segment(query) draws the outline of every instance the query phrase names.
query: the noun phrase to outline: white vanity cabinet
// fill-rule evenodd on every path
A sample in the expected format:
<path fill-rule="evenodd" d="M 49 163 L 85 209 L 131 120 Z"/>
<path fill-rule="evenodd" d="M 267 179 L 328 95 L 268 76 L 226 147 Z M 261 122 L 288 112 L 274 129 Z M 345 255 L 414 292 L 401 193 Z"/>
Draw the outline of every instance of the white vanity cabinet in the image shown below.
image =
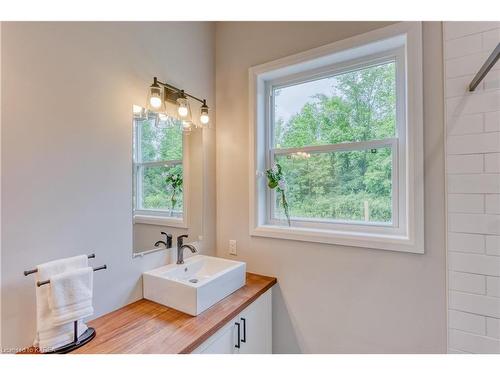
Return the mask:
<path fill-rule="evenodd" d="M 268 354 L 272 353 L 272 290 L 270 289 L 259 297 L 233 319 L 194 350 L 192 354 Z"/>

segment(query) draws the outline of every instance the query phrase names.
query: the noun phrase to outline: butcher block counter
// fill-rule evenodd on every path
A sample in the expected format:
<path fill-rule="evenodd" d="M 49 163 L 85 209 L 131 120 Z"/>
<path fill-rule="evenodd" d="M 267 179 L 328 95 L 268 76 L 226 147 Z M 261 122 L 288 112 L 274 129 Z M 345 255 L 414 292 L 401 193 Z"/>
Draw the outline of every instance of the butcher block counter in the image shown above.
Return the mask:
<path fill-rule="evenodd" d="M 130 304 L 87 323 L 89 327 L 93 327 L 96 331 L 96 337 L 90 342 L 70 353 L 79 354 L 134 353 L 177 354 L 190 353 L 233 319 L 260 296 L 272 287 L 277 282 L 277 278 L 246 273 L 246 285 L 236 291 L 199 315 L 194 317 L 174 309 L 143 299 Z M 33 353 L 33 348 L 29 348 L 26 352 Z"/>

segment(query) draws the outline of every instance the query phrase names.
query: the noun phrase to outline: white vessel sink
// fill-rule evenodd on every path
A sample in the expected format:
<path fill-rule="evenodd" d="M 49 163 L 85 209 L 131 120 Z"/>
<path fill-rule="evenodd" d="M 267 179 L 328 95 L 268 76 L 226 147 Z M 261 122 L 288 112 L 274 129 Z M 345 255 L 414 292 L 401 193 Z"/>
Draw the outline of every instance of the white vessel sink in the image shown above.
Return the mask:
<path fill-rule="evenodd" d="M 175 264 L 168 265 L 143 273 L 143 286 L 144 298 L 181 311 L 194 316 L 199 314 L 238 289 L 245 285 L 246 269 L 246 264 L 242 262 L 201 255 L 197 255 L 186 259 L 184 264 L 179 265 Z"/>

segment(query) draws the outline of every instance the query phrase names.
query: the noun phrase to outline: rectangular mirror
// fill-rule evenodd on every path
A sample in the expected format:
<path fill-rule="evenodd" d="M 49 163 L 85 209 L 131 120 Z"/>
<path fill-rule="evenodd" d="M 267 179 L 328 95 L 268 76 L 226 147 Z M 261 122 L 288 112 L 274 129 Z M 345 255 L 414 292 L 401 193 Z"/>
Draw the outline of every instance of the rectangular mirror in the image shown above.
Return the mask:
<path fill-rule="evenodd" d="M 172 249 L 176 247 L 175 237 L 182 234 L 189 234 L 187 242 L 199 241 L 202 237 L 202 193 L 203 155 L 201 130 L 197 129 L 187 132 L 183 129 L 182 121 L 166 115 L 149 112 L 143 108 L 134 106 L 133 125 L 133 194 L 132 199 L 133 215 L 133 250 L 135 254 L 165 249 L 166 233 L 173 236 L 173 244 Z"/>

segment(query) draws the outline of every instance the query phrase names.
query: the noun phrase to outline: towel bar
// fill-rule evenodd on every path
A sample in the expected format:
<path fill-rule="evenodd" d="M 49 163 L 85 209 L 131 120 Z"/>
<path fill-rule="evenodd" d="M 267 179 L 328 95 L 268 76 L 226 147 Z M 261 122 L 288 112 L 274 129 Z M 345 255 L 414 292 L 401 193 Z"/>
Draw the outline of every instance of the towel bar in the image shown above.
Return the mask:
<path fill-rule="evenodd" d="M 37 286 L 39 287 L 43 285 L 51 283 L 50 282 L 50 280 L 45 280 L 43 281 L 39 281 L 37 282 Z M 99 267 L 93 268 L 93 270 L 94 272 L 100 270 L 107 269 L 107 265 L 104 265 Z"/>
<path fill-rule="evenodd" d="M 480 69 L 471 82 L 469 86 L 469 92 L 473 92 L 479 84 L 488 73 L 493 67 L 500 58 L 500 43 L 498 43 L 496 47 L 491 54 L 487 59 Z"/>
<path fill-rule="evenodd" d="M 24 275 L 27 276 L 30 274 L 38 272 L 38 269 L 36 268 L 31 270 L 25 271 L 24 270 Z M 95 258 L 95 254 L 93 253 L 87 256 L 89 259 L 94 258 Z"/>

